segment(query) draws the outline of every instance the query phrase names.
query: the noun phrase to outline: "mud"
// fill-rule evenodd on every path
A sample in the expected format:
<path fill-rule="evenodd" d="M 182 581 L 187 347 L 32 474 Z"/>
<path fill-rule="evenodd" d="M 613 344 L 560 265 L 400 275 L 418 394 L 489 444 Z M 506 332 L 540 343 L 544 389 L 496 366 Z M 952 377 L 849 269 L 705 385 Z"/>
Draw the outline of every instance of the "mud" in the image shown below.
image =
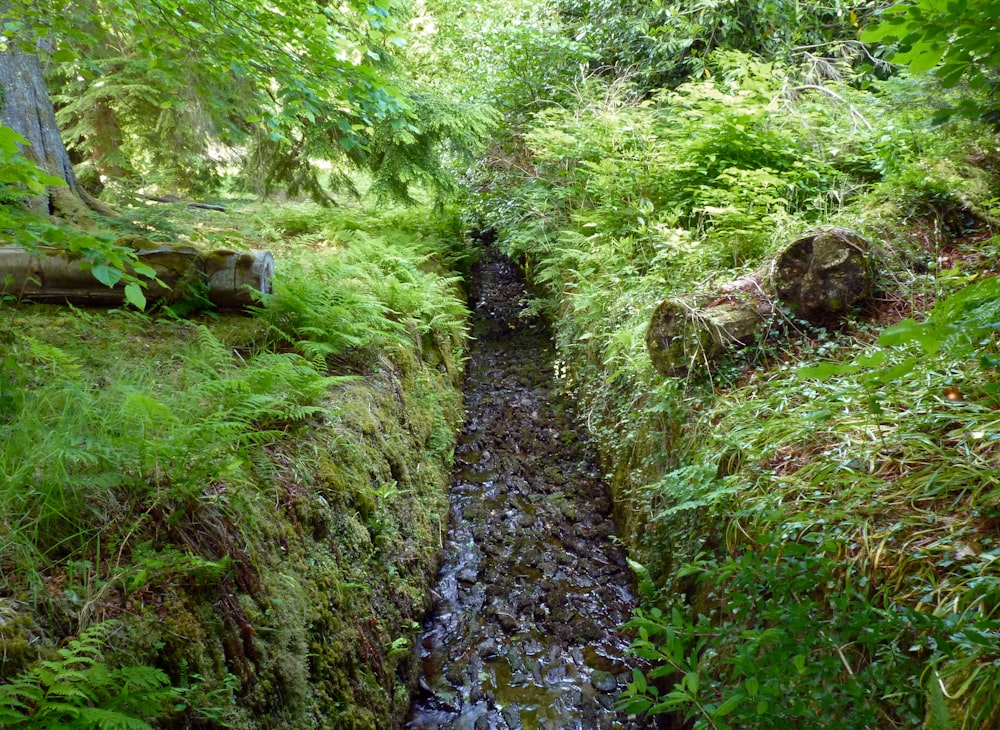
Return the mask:
<path fill-rule="evenodd" d="M 624 554 L 613 544 L 612 506 L 592 456 L 585 447 L 569 399 L 561 392 L 548 330 L 540 319 L 524 315 L 525 285 L 516 265 L 487 251 L 472 274 L 473 336 L 465 390 L 467 420 L 456 453 L 451 499 L 451 524 L 436 592 L 436 608 L 426 623 L 419 649 L 423 669 L 419 692 L 404 728 L 411 730 L 589 730 L 642 727 L 614 710 L 615 697 L 632 675 L 623 656 L 629 640 L 616 629 L 628 618 L 634 599 Z"/>

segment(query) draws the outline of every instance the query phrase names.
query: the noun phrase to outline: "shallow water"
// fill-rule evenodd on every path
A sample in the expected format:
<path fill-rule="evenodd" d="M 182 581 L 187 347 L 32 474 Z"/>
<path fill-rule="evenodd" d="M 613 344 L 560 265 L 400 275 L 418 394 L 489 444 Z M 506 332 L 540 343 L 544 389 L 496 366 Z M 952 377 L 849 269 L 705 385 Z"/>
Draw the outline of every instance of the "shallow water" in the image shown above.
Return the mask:
<path fill-rule="evenodd" d="M 436 606 L 425 626 L 419 649 L 422 662 L 420 689 L 405 726 L 408 730 L 453 729 L 492 730 L 588 730 L 641 727 L 613 710 L 616 695 L 631 675 L 624 653 L 629 641 L 616 628 L 628 618 L 634 599 L 624 555 L 612 542 L 614 531 L 609 497 L 577 427 L 570 400 L 560 393 L 548 331 L 539 319 L 521 316 L 527 294 L 520 273 L 511 262 L 487 251 L 473 276 L 474 334 L 465 388 L 467 422 L 458 444 L 451 496 L 451 523 L 436 591 Z"/>

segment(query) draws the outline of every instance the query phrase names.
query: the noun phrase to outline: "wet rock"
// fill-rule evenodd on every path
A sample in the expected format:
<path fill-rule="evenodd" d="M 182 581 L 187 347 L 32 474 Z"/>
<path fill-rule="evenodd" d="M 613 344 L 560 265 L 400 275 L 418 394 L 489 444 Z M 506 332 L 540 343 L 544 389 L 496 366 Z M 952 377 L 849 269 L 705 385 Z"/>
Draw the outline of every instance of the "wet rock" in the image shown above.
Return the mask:
<path fill-rule="evenodd" d="M 457 687 L 463 686 L 464 682 L 464 678 L 461 665 L 452 665 L 446 672 L 445 677 L 452 686 Z"/>
<path fill-rule="evenodd" d="M 478 576 L 477 571 L 471 568 L 465 568 L 458 573 L 456 577 L 460 583 L 469 584 L 473 584 L 477 582 L 477 578 Z"/>
<path fill-rule="evenodd" d="M 508 730 L 522 730 L 522 726 L 519 712 L 516 706 L 506 706 L 501 710 L 501 715 L 507 725 Z"/>
<path fill-rule="evenodd" d="M 497 621 L 506 632 L 511 633 L 517 629 L 517 619 L 512 615 L 505 612 L 497 612 Z"/>
<path fill-rule="evenodd" d="M 607 694 L 598 694 L 596 697 L 597 704 L 607 711 L 614 711 L 615 699 L 611 696 Z"/>
<path fill-rule="evenodd" d="M 525 668 L 536 682 L 541 682 L 542 675 L 540 662 L 533 657 L 530 657 L 525 660 Z"/>
<path fill-rule="evenodd" d="M 481 642 L 477 645 L 476 649 L 482 659 L 487 660 L 495 658 L 498 656 L 497 643 L 492 639 L 488 639 Z"/>
<path fill-rule="evenodd" d="M 566 703 L 570 706 L 577 708 L 582 708 L 582 696 L 583 692 L 581 687 L 577 686 L 570 687 L 566 694 Z"/>
<path fill-rule="evenodd" d="M 478 684 L 476 684 L 471 687 L 469 697 L 469 701 L 474 704 L 482 702 L 485 698 L 484 689 Z"/>
<path fill-rule="evenodd" d="M 549 684 L 555 684 L 561 682 L 566 676 L 566 668 L 563 664 L 559 666 L 553 667 L 548 670 L 545 675 L 545 681 Z"/>
<path fill-rule="evenodd" d="M 617 681 L 614 675 L 608 671 L 596 670 L 591 675 L 591 685 L 600 692 L 611 693 L 617 691 Z"/>

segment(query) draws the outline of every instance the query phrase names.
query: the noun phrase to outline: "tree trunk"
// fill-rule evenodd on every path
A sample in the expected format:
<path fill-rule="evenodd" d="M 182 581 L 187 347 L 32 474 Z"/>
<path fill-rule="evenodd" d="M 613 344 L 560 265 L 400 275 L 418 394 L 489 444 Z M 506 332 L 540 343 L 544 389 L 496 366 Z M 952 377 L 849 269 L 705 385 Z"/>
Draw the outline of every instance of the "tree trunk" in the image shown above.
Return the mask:
<path fill-rule="evenodd" d="M 655 369 L 665 376 L 683 376 L 696 369 L 708 370 L 724 354 L 753 343 L 772 319 L 777 300 L 786 304 L 795 315 L 816 324 L 831 324 L 841 318 L 855 305 L 869 296 L 872 288 L 872 273 L 868 258 L 869 244 L 858 234 L 845 228 L 823 228 L 796 240 L 754 273 L 721 286 L 715 292 L 692 294 L 662 301 L 653 314 L 647 332 L 647 349 Z"/>
<path fill-rule="evenodd" d="M 22 135 L 31 146 L 23 149 L 25 156 L 37 163 L 51 174 L 65 180 L 67 188 L 49 188 L 49 194 L 29 201 L 30 208 L 44 214 L 57 214 L 72 218 L 81 218 L 88 210 L 104 215 L 114 215 L 113 210 L 91 196 L 79 185 L 63 141 L 58 130 L 53 106 L 48 93 L 42 68 L 37 55 L 8 50 L 0 52 L 0 122 Z"/>
<path fill-rule="evenodd" d="M 205 297 L 219 309 L 238 310 L 257 304 L 255 292 L 270 293 L 274 267 L 273 255 L 266 251 L 238 252 L 221 250 L 204 253 L 193 247 L 181 244 L 153 244 L 137 235 L 119 239 L 118 243 L 135 249 L 138 262 L 154 268 L 159 282 L 149 282 L 144 294 L 149 301 L 169 304 L 203 288 Z M 85 306 L 119 306 L 125 302 L 124 282 L 112 288 L 99 283 L 86 268 L 81 270 L 79 256 L 54 249 L 28 251 L 16 246 L 0 246 L 0 282 L 6 282 L 0 291 L 21 301 L 58 304 L 69 303 Z"/>

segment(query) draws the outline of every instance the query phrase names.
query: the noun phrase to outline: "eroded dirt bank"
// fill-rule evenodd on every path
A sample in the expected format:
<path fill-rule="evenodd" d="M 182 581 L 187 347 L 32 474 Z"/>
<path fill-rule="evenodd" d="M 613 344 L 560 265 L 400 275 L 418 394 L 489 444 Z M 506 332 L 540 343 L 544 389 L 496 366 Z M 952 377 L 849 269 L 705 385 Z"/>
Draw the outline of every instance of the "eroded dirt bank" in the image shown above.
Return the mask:
<path fill-rule="evenodd" d="M 466 385 L 466 423 L 457 448 L 451 499 L 451 524 L 436 592 L 436 607 L 419 645 L 424 670 L 406 729 L 462 728 L 498 730 L 634 728 L 639 726 L 613 710 L 615 697 L 629 675 L 623 656 L 628 641 L 616 628 L 627 619 L 634 600 L 624 554 L 613 543 L 612 505 L 591 454 L 584 448 L 569 399 L 560 393 L 548 330 L 538 318 L 522 316 L 527 289 L 516 265 L 488 250 L 472 273 L 473 335 Z"/>

